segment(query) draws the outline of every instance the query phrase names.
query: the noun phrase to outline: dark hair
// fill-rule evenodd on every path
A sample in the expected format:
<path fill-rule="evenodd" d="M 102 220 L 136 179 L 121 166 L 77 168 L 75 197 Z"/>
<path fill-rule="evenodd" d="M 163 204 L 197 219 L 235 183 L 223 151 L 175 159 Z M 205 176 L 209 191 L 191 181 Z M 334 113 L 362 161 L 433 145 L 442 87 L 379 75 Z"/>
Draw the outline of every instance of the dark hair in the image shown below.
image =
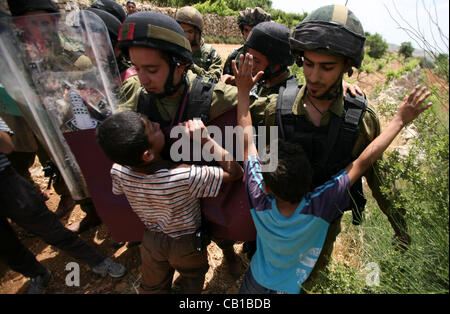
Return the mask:
<path fill-rule="evenodd" d="M 262 172 L 265 184 L 270 188 L 275 195 L 283 200 L 293 203 L 301 201 L 305 194 L 310 191 L 312 179 L 312 169 L 306 154 L 300 144 L 278 140 L 278 164 L 276 170 L 272 172 Z"/>
<path fill-rule="evenodd" d="M 96 131 L 97 140 L 100 146 L 108 158 L 112 161 L 119 164 L 129 166 L 135 166 L 142 163 L 142 157 L 143 152 L 151 147 L 145 131 L 145 125 L 140 114 L 133 111 L 123 111 L 110 116 L 102 122 Z"/>

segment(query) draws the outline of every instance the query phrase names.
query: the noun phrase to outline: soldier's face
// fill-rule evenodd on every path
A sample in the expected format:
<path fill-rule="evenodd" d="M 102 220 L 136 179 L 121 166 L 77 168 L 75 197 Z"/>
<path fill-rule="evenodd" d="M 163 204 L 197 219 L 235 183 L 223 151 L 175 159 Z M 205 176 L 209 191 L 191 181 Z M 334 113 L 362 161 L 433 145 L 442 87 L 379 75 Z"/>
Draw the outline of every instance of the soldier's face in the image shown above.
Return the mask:
<path fill-rule="evenodd" d="M 325 94 L 348 69 L 348 65 L 344 58 L 315 52 L 310 52 L 304 51 L 304 59 L 303 66 L 306 83 L 310 95 L 314 97 L 319 97 Z"/>
<path fill-rule="evenodd" d="M 45 11 L 41 10 L 36 10 L 25 13 L 23 17 L 17 18 L 17 20 L 19 23 L 19 27 L 27 34 L 29 38 L 33 38 L 37 40 L 44 40 L 51 41 L 53 37 L 52 36 L 56 29 L 57 20 L 55 15 L 49 14 Z"/>
<path fill-rule="evenodd" d="M 265 71 L 269 63 L 269 61 L 266 56 L 259 52 L 253 49 L 249 48 L 246 48 L 248 52 L 253 55 L 253 61 L 252 76 L 256 75 L 259 71 Z"/>
<path fill-rule="evenodd" d="M 164 93 L 164 86 L 169 74 L 170 68 L 168 63 L 162 56 L 160 51 L 156 49 L 143 47 L 130 47 L 129 52 L 130 58 L 136 69 L 141 83 L 149 93 L 156 94 Z M 185 65 L 180 66 L 175 68 L 174 73 L 174 84 L 176 84 L 180 81 Z"/>
<path fill-rule="evenodd" d="M 196 28 L 188 24 L 180 23 L 180 25 L 184 31 L 189 42 L 190 42 L 191 46 L 192 49 L 197 48 L 199 44 L 199 39 L 197 38 L 197 34 L 198 32 Z"/>
<path fill-rule="evenodd" d="M 242 36 L 243 34 L 244 41 L 248 39 L 247 38 L 253 27 L 248 25 L 244 25 L 242 31 Z"/>

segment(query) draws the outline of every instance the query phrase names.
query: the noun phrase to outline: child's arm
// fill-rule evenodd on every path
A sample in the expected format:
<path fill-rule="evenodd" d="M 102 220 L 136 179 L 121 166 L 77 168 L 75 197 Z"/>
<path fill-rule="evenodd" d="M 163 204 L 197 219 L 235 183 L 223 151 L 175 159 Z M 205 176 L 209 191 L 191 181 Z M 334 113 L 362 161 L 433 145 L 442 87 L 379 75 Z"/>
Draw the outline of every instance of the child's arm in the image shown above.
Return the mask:
<path fill-rule="evenodd" d="M 423 106 L 422 105 L 423 101 L 430 95 L 430 92 L 426 92 L 426 87 L 421 88 L 417 85 L 414 90 L 409 95 L 405 97 L 396 114 L 384 131 L 373 141 L 366 148 L 359 157 L 345 168 L 349 176 L 351 185 L 362 176 L 365 171 L 378 159 L 405 125 L 415 119 L 422 112 L 431 106 L 431 102 Z"/>
<path fill-rule="evenodd" d="M 260 71 L 254 77 L 252 76 L 253 58 L 252 54 L 246 53 L 244 62 L 243 54 L 240 55 L 239 60 L 239 69 L 237 69 L 235 60 L 232 61 L 232 66 L 235 76 L 235 82 L 238 89 L 237 121 L 239 126 L 243 128 L 244 132 L 244 161 L 251 155 L 257 154 L 257 149 L 253 141 L 253 132 L 251 115 L 249 109 L 249 93 L 254 84 L 260 79 L 264 72 Z"/>
<path fill-rule="evenodd" d="M 224 171 L 222 181 L 227 182 L 234 181 L 242 177 L 243 173 L 243 170 L 239 163 L 234 160 L 226 150 L 210 137 L 208 133 L 206 128 L 201 120 L 190 120 L 181 124 L 187 128 L 187 130 L 192 139 L 194 133 L 203 134 L 201 141 L 202 146 L 209 142 L 210 151 L 209 152 L 214 156 L 214 160 L 217 161 Z M 227 161 L 227 159 L 231 159 L 231 161 Z"/>

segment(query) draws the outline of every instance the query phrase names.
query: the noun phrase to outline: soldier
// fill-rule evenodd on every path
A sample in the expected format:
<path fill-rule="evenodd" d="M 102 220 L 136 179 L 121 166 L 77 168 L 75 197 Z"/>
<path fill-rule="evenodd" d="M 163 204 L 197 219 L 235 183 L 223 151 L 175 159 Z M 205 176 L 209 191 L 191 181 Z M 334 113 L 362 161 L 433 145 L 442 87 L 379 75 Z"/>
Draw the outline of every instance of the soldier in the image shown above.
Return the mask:
<path fill-rule="evenodd" d="M 32 60 L 37 55 L 47 55 L 51 54 L 46 50 L 53 49 L 54 55 L 58 56 L 58 62 L 52 63 L 55 67 L 64 69 L 70 66 L 81 70 L 92 67 L 91 61 L 80 50 L 72 46 L 60 35 L 57 41 L 52 41 L 60 44 L 49 48 L 46 39 L 47 34 L 41 34 L 33 24 L 38 22 L 42 25 L 48 25 L 49 28 L 55 28 L 56 16 L 42 15 L 40 14 L 55 13 L 60 12 L 57 6 L 52 0 L 35 0 L 37 1 L 8 0 L 9 9 L 13 17 L 22 16 L 29 16 L 33 15 L 38 16 L 30 20 L 24 19 L 17 22 L 22 24 L 18 26 L 24 31 L 22 35 L 25 42 L 30 42 L 28 52 Z M 55 212 L 58 217 L 62 217 L 71 211 L 75 205 L 75 201 L 72 199 L 71 195 L 62 178 L 58 177 L 52 184 L 56 193 L 60 195 L 60 202 Z M 35 154 L 37 154 L 42 165 L 50 165 L 51 161 L 46 151 L 38 141 L 36 141 L 37 147 Z M 15 128 L 12 124 L 13 130 L 21 134 L 26 131 Z M 56 169 L 50 166 L 49 169 Z M 23 170 L 23 167 L 18 168 Z"/>
<path fill-rule="evenodd" d="M 241 31 L 244 40 L 245 42 L 253 27 L 262 22 L 268 21 L 272 20 L 270 14 L 266 12 L 260 7 L 256 7 L 253 9 L 247 8 L 239 13 L 237 20 L 238 25 Z M 225 63 L 223 68 L 222 75 L 233 75 L 231 64 L 231 60 L 238 60 L 240 54 L 244 52 L 244 45 L 230 54 L 227 59 Z M 226 84 L 228 82 L 225 80 Z"/>
<path fill-rule="evenodd" d="M 206 44 L 202 38 L 203 26 L 204 28 L 203 18 L 199 11 L 193 7 L 190 6 L 186 6 L 179 9 L 175 17 L 176 20 L 183 29 L 190 43 L 192 51 L 193 65 L 191 69 L 194 73 L 215 83 L 220 79 L 221 73 L 222 60 L 220 56 L 212 46 L 213 45 Z"/>
<path fill-rule="evenodd" d="M 302 86 L 288 84 L 285 88 L 281 88 L 278 97 L 269 97 L 265 112 L 266 126 L 278 125 L 280 134 L 284 139 L 300 143 L 306 152 L 314 170 L 313 185 L 318 186 L 330 178 L 332 174 L 356 158 L 380 132 L 380 124 L 374 109 L 368 105 L 365 97 L 353 97 L 344 93 L 342 86 L 343 74 L 352 74 L 352 66 L 359 68 L 364 56 L 364 33 L 361 23 L 353 13 L 344 6 L 330 5 L 319 8 L 306 17 L 295 29 L 291 38 L 291 51 L 298 65 L 303 66 L 306 84 Z M 395 232 L 395 237 L 406 244 L 411 242 L 404 216 L 404 212 L 396 211 L 381 193 L 379 179 L 376 174 L 377 166 L 372 167 L 364 175 L 380 208 L 387 216 Z M 317 275 L 329 262 L 336 237 L 340 231 L 340 219 L 331 224 L 320 256 L 311 276 L 303 286 L 308 291 Z M 347 209 L 353 212 L 353 224 L 359 224 L 365 204 L 361 181 L 352 187 L 351 193 L 355 204 Z"/>
<path fill-rule="evenodd" d="M 118 19 L 103 9 L 89 8 L 87 10 L 92 12 L 101 18 L 108 30 L 116 61 L 120 75 L 121 81 L 122 83 L 120 89 L 117 93 L 117 97 L 120 103 L 125 102 L 135 94 L 141 85 L 135 69 L 127 57 L 123 54 L 118 46 L 118 35 L 121 23 Z"/>
<path fill-rule="evenodd" d="M 135 96 L 127 102 L 119 105 L 119 111 L 126 110 L 133 110 L 145 114 L 151 120 L 159 123 L 166 134 L 168 140 L 170 127 L 194 117 L 201 117 L 204 122 L 211 120 L 233 108 L 237 103 L 237 88 L 220 82 L 215 84 L 205 82 L 195 74 L 188 70 L 193 61 L 190 45 L 182 28 L 176 21 L 165 15 L 154 12 L 138 12 L 128 17 L 122 25 L 119 35 L 119 47 L 129 54 L 131 60 L 135 66 L 143 86 Z M 234 241 L 230 240 L 216 241 L 223 250 L 225 258 L 230 267 L 230 272 L 236 276 L 241 274 L 241 266 L 233 248 Z M 171 158 L 166 153 L 165 158 Z"/>

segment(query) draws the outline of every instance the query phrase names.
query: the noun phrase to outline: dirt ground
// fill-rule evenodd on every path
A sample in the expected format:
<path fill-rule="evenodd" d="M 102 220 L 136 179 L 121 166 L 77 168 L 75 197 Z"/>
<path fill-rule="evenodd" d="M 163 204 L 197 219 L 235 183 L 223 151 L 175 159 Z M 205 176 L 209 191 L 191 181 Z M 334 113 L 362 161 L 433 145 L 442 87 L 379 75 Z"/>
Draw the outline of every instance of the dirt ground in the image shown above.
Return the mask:
<path fill-rule="evenodd" d="M 52 271 L 52 278 L 46 292 L 52 294 L 94 294 L 98 293 L 105 294 L 113 293 L 118 294 L 134 294 L 138 293 L 140 278 L 140 272 L 139 267 L 140 263 L 139 250 L 137 246 L 131 247 L 123 246 L 119 248 L 114 247 L 106 226 L 102 225 L 92 229 L 82 234 L 81 238 L 94 247 L 101 253 L 126 266 L 128 271 L 124 277 L 116 279 L 108 277 L 103 278 L 91 272 L 87 265 L 80 264 L 80 287 L 68 287 L 65 282 L 66 275 L 70 272 L 65 269 L 67 264 L 74 261 L 71 257 L 51 247 L 38 238 L 30 236 L 19 227 L 12 223 L 13 227 L 21 240 L 35 255 L 38 261 Z M 234 248 L 241 261 L 242 267 L 242 274 L 239 279 L 233 279 L 229 273 L 227 264 L 223 262 L 223 254 L 213 241 L 208 247 L 208 256 L 210 267 L 206 277 L 203 294 L 228 294 L 237 293 L 244 274 L 249 264 L 249 260 L 242 252 L 242 243 L 236 243 Z M 8 269 L 5 265 L 0 264 L 0 294 L 19 294 L 26 293 L 28 286 L 28 279 L 20 274 Z M 373 74 L 362 74 L 357 84 L 369 95 L 375 86 L 384 82 L 384 75 L 380 73 Z M 348 250 L 348 239 L 338 237 L 333 255 L 336 260 L 351 260 Z M 42 168 L 37 159 L 31 170 L 34 180 L 44 189 L 47 185 L 47 179 L 43 175 Z M 76 205 L 72 212 L 60 220 L 66 227 L 82 219 L 85 214 Z M 213 44 L 225 62 L 226 57 L 240 45 Z M 52 188 L 48 192 L 50 199 L 46 202 L 49 209 L 55 211 L 60 198 Z"/>

